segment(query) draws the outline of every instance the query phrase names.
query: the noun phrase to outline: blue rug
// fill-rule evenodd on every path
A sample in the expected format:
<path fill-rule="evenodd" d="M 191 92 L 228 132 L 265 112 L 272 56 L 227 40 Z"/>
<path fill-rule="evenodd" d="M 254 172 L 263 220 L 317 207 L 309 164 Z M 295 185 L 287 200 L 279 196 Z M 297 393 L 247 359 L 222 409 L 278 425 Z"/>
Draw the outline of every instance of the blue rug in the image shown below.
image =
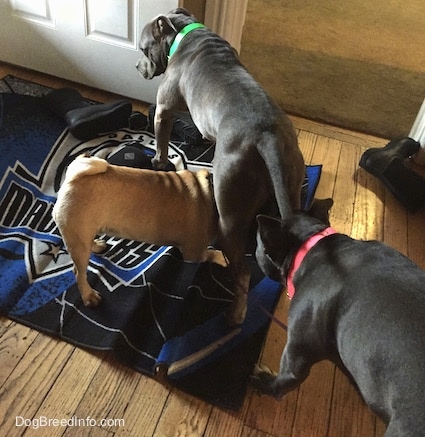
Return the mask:
<path fill-rule="evenodd" d="M 0 312 L 11 319 L 81 347 L 113 351 L 120 360 L 136 370 L 151 376 L 160 368 L 165 368 L 172 383 L 183 390 L 221 407 L 239 409 L 243 402 L 249 376 L 260 352 L 270 321 L 258 304 L 273 312 L 280 294 L 280 286 L 262 275 L 252 255 L 246 255 L 253 271 L 247 318 L 243 325 L 235 329 L 228 329 L 224 321 L 224 313 L 232 300 L 228 270 L 219 266 L 184 262 L 177 250 L 171 247 L 159 247 L 144 243 L 107 237 L 108 251 L 101 255 L 92 255 L 89 267 L 89 281 L 103 296 L 103 304 L 97 309 L 86 308 L 82 303 L 72 270 L 72 263 L 50 214 L 67 165 L 74 157 L 85 151 L 106 158 L 127 145 L 142 147 L 148 154 L 154 151 L 154 136 L 148 132 L 123 129 L 82 143 L 70 135 L 64 123 L 45 108 L 40 97 L 50 89 L 8 75 L 0 81 L 0 241 Z M 213 157 L 213 145 L 192 149 L 186 144 L 172 143 L 170 147 L 169 158 L 176 168 L 196 169 L 200 166 L 211 167 L 209 156 Z M 308 166 L 303 191 L 303 205 L 310 204 L 320 178 L 321 166 Z"/>

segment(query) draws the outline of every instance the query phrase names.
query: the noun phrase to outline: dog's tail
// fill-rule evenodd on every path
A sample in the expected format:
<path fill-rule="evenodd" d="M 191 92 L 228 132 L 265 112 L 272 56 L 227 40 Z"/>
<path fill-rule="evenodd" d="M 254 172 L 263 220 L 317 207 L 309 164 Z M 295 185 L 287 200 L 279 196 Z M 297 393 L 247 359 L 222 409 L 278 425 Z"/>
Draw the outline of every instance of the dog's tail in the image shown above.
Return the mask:
<path fill-rule="evenodd" d="M 70 182 L 82 176 L 92 175 L 106 172 L 108 165 L 109 165 L 107 161 L 103 159 L 94 156 L 80 155 L 68 166 L 66 173 L 65 181 Z"/>
<path fill-rule="evenodd" d="M 258 145 L 258 151 L 262 158 L 269 172 L 276 201 L 281 219 L 291 218 L 294 210 L 300 209 L 301 195 L 301 187 L 305 169 L 302 154 L 292 147 L 285 147 L 286 144 L 293 143 L 297 146 L 297 139 L 295 134 L 289 125 L 283 135 L 265 134 L 264 142 Z M 290 191 L 294 190 L 297 194 L 291 196 Z M 287 162 L 286 167 L 283 169 L 283 161 Z M 284 141 L 284 146 L 278 143 L 279 141 Z M 285 157 L 281 155 L 287 153 Z"/>

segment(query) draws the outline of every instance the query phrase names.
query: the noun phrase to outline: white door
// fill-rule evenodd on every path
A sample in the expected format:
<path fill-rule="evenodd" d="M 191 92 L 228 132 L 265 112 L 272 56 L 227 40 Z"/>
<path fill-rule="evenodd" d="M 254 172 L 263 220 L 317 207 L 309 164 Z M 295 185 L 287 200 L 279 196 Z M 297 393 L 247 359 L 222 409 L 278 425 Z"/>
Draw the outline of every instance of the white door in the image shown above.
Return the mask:
<path fill-rule="evenodd" d="M 154 102 L 160 78 L 149 81 L 144 79 L 137 73 L 135 65 L 139 56 L 138 43 L 140 32 L 146 22 L 160 13 L 165 13 L 178 6 L 179 0 L 0 0 L 0 60 L 84 84 L 148 102 Z"/>

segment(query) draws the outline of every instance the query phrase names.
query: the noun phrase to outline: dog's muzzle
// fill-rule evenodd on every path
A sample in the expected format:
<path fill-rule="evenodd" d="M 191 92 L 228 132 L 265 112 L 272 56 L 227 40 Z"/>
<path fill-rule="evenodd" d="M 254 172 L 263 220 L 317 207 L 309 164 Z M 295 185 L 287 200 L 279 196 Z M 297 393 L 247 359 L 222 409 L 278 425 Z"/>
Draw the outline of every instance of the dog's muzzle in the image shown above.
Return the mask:
<path fill-rule="evenodd" d="M 139 59 L 136 65 L 136 68 L 142 77 L 149 80 L 153 78 L 155 76 L 156 72 L 156 67 L 154 63 L 148 58 L 145 55 L 144 57 Z"/>

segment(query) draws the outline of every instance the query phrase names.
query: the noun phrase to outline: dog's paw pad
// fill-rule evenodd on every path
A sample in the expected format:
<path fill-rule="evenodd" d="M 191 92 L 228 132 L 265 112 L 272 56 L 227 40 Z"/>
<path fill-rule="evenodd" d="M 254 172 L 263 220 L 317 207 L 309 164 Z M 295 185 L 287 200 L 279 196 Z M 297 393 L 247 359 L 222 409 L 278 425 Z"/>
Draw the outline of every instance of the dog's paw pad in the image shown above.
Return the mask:
<path fill-rule="evenodd" d="M 247 308 L 246 304 L 244 305 L 239 305 L 239 308 L 232 304 L 232 307 L 227 310 L 226 315 L 226 320 L 227 324 L 229 327 L 233 327 L 241 325 L 244 321 L 246 316 Z"/>
<path fill-rule="evenodd" d="M 151 161 L 152 164 L 154 169 L 157 170 L 165 170 L 168 164 L 168 161 L 164 162 L 154 157 Z"/>
<path fill-rule="evenodd" d="M 271 371 L 271 369 L 264 365 L 256 364 L 254 368 L 253 375 L 256 376 L 260 375 L 261 374 L 266 374 L 275 375 L 275 373 Z"/>
<path fill-rule="evenodd" d="M 98 254 L 100 254 L 104 252 L 109 248 L 104 240 L 99 238 L 94 240 L 92 246 L 92 252 Z"/>
<path fill-rule="evenodd" d="M 257 364 L 254 369 L 253 373 L 250 378 L 250 383 L 253 388 L 257 390 L 263 394 L 274 396 L 273 387 L 274 383 L 276 379 L 276 374 L 267 367 L 262 365 Z"/>
<path fill-rule="evenodd" d="M 226 321 L 227 325 L 229 328 L 233 328 L 238 326 L 242 324 L 244 320 L 244 317 L 236 317 L 231 313 L 230 312 L 226 314 Z"/>
<path fill-rule="evenodd" d="M 250 381 L 249 381 L 252 388 L 257 391 L 261 394 L 268 394 L 267 386 L 266 385 L 264 380 L 259 376 L 251 375 L 250 377 Z"/>
<path fill-rule="evenodd" d="M 90 295 L 87 299 L 83 299 L 84 305 L 88 307 L 95 307 L 99 305 L 102 300 L 102 298 L 100 294 L 96 290 L 92 290 L 92 292 Z"/>

